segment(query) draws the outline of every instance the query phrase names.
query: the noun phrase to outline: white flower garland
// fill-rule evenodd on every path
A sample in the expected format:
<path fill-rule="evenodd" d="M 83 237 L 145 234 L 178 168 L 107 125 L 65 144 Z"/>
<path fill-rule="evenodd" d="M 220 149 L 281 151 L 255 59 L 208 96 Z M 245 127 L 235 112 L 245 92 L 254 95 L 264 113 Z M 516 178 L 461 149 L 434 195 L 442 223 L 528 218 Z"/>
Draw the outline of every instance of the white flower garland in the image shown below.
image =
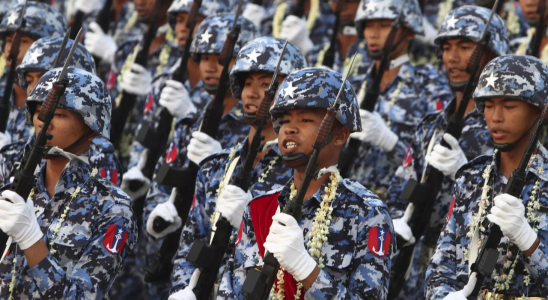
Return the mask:
<path fill-rule="evenodd" d="M 231 163 L 235 157 L 237 149 L 241 147 L 241 145 L 239 142 L 236 146 L 232 147 L 228 157 L 228 161 L 225 166 L 224 171 L 223 177 L 220 182 L 219 185 L 218 189 L 216 191 L 216 197 L 218 198 L 220 194 L 220 193 L 224 188 L 225 187 L 225 183 L 224 183 L 227 171 Z"/>
<path fill-rule="evenodd" d="M 273 168 L 273 167 L 277 161 L 278 160 L 278 156 L 277 156 L 273 158 L 265 172 L 261 174 L 260 178 L 258 180 L 259 183 L 264 183 L 264 181 L 266 178 L 268 174 Z"/>
<path fill-rule="evenodd" d="M 336 172 L 330 174 L 330 181 L 329 185 L 325 187 L 320 207 L 316 212 L 314 221 L 309 235 L 311 236 L 307 244 L 308 250 L 311 256 L 317 263 L 320 270 L 326 266 L 323 264 L 325 253 L 321 249 L 323 245 L 327 240 L 327 236 L 329 233 L 329 226 L 331 222 L 333 209 L 332 203 L 335 198 L 337 189 L 340 181 L 340 174 Z M 285 297 L 284 282 L 283 278 L 285 269 L 281 268 L 277 272 L 278 284 L 272 289 L 270 294 L 272 299 L 283 300 Z M 297 192 L 294 182 L 292 182 L 290 188 L 290 202 L 296 196 Z M 295 300 L 299 300 L 302 294 L 303 286 L 300 282 L 297 285 L 297 291 L 295 295 Z"/>

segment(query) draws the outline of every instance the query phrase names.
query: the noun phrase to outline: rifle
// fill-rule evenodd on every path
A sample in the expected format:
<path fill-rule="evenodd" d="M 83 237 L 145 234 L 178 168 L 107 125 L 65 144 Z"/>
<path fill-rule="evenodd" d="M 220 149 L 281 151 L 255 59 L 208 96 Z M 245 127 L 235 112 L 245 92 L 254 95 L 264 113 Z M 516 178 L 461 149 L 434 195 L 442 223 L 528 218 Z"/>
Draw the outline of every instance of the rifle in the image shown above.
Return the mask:
<path fill-rule="evenodd" d="M 214 234 L 209 245 L 201 240 L 195 240 L 187 258 L 196 268 L 200 268 L 201 272 L 196 285 L 193 291 L 197 299 L 204 300 L 209 299 L 219 272 L 225 253 L 231 253 L 226 249 L 230 248 L 230 239 L 233 227 L 225 217 L 216 214 L 213 222 L 215 226 L 213 229 Z M 252 140 L 243 168 L 238 172 L 234 180 L 233 184 L 239 187 L 243 190 L 249 190 L 251 175 L 254 168 L 253 165 L 258 153 L 261 152 L 261 143 L 264 139 L 261 132 L 269 117 L 269 109 L 278 86 L 276 79 L 287 43 L 287 40 L 278 59 L 276 68 L 269 86 L 266 90 L 263 98 L 259 106 L 255 117 L 254 124 L 257 128 Z"/>
<path fill-rule="evenodd" d="M 111 125 L 111 141 L 113 145 L 119 149 L 122 134 L 127 120 L 137 100 L 138 96 L 124 90 L 122 92 L 121 99 L 118 106 L 113 109 Z M 159 13 L 164 2 L 164 0 L 157 0 L 155 7 L 155 12 L 154 17 L 150 23 L 148 30 L 143 41 L 143 47 L 141 48 L 136 56 L 134 63 L 138 64 L 144 67 L 147 67 L 148 55 L 153 38 L 155 40 L 158 27 L 158 23 Z"/>
<path fill-rule="evenodd" d="M 535 57 L 540 57 L 541 48 L 542 40 L 545 34 L 546 30 L 544 23 L 545 23 L 546 3 L 545 1 L 539 1 L 538 6 L 538 11 L 540 15 L 538 22 L 536 25 L 535 37 L 533 41 L 532 49 L 531 55 Z"/>
<path fill-rule="evenodd" d="M 13 90 L 14 81 L 16 76 L 15 71 L 17 64 L 17 59 L 20 51 L 21 37 L 21 29 L 24 25 L 24 17 L 27 4 L 27 0 L 22 8 L 18 26 L 13 36 L 10 51 L 5 59 L 10 61 L 10 67 L 6 82 L 3 98 L 0 102 L 0 132 L 4 133 L 6 131 L 10 113 L 10 102 Z"/>
<path fill-rule="evenodd" d="M 306 168 L 304 177 L 295 198 L 287 203 L 283 209 L 283 213 L 293 216 L 296 220 L 300 220 L 302 216 L 302 208 L 305 195 L 311 181 L 318 173 L 318 161 L 319 155 L 324 146 L 330 143 L 332 138 L 331 134 L 339 105 L 338 101 L 345 86 L 349 73 L 349 71 L 344 78 L 333 105 L 329 108 L 319 128 L 315 142 L 313 144 L 313 151 Z M 268 298 L 276 277 L 277 272 L 280 268 L 280 264 L 273 254 L 265 251 L 262 271 L 256 268 L 249 271 L 242 287 L 242 290 L 247 300 L 265 300 Z M 356 56 L 355 54 L 349 67 L 353 67 Z"/>
<path fill-rule="evenodd" d="M 23 168 L 17 173 L 9 189 L 15 192 L 24 199 L 28 198 L 35 184 L 35 171 L 37 166 L 41 163 L 43 155 L 47 150 L 47 140 L 52 138 L 52 134 L 46 133 L 55 114 L 55 111 L 59 100 L 64 94 L 68 81 L 66 77 L 67 70 L 74 52 L 76 50 L 78 43 L 74 42 L 71 48 L 61 72 L 56 82 L 53 83 L 51 89 L 41 107 L 38 117 L 38 119 L 44 123 L 38 135 Z M 5 233 L 0 231 L 0 246 L 2 246 L 2 253 L 6 253 L 11 243 L 10 237 Z M 64 44 L 59 51 L 56 60 L 56 65 L 59 61 L 70 33 L 70 29 L 65 35 Z M 81 37 L 81 29 L 77 37 Z"/>
<path fill-rule="evenodd" d="M 219 61 L 224 66 L 220 77 L 219 84 L 214 99 L 207 105 L 199 131 L 207 134 L 210 136 L 216 136 L 223 115 L 224 107 L 224 100 L 229 84 L 229 78 L 230 64 L 233 56 L 234 48 L 239 36 L 240 31 L 240 27 L 237 23 L 242 11 L 243 0 L 240 0 L 237 9 L 231 30 L 228 34 L 220 55 Z M 190 161 L 187 168 L 180 170 L 172 170 L 168 164 L 164 164 L 154 180 L 161 184 L 174 187 L 170 199 L 173 203 L 183 224 L 185 224 L 194 198 L 196 177 L 200 166 Z M 182 227 L 176 231 L 166 236 L 160 250 L 157 254 L 151 266 L 146 269 L 145 282 L 155 282 L 169 277 L 172 269 L 172 259 L 175 255 L 179 245 L 179 241 L 182 230 Z M 161 232 L 171 224 L 160 217 L 156 217 L 153 221 L 153 229 L 157 232 Z"/>
<path fill-rule="evenodd" d="M 380 91 L 380 83 L 385 72 L 389 67 L 392 59 L 391 54 L 395 47 L 394 43 L 397 32 L 400 26 L 404 8 L 408 0 L 404 0 L 401 11 L 400 11 L 398 16 L 392 24 L 391 29 L 383 47 L 379 66 L 378 70 L 372 69 L 375 73 L 373 83 L 369 88 L 368 86 L 364 97 L 360 104 L 360 108 L 368 111 L 373 112 L 379 97 Z M 350 138 L 346 147 L 344 148 L 339 160 L 339 167 L 342 177 L 347 177 L 353 160 L 356 156 L 362 142 L 357 139 Z M 347 72 L 350 73 L 351 69 Z"/>
<path fill-rule="evenodd" d="M 150 180 L 153 178 L 155 167 L 161 156 L 167 147 L 173 121 L 173 117 L 168 110 L 161 106 L 156 110 L 154 120 L 158 120 L 158 124 L 156 128 L 147 122 L 142 122 L 135 139 L 148 150 L 148 154 L 146 158 L 145 164 L 142 170 L 143 175 Z M 190 56 L 190 46 L 192 42 L 194 29 L 196 24 L 196 19 L 203 0 L 195 0 L 191 7 L 186 26 L 189 30 L 180 65 L 173 73 L 171 79 L 175 80 L 184 84 L 187 79 L 187 63 Z M 134 206 L 134 210 L 137 216 L 142 215 L 145 196 L 135 200 Z M 142 181 L 133 180 L 129 182 L 129 187 L 133 192 L 138 190 L 144 185 Z"/>
<path fill-rule="evenodd" d="M 301 18 L 304 16 L 305 8 L 305 1 L 307 0 L 297 0 L 297 4 L 296 4 L 292 6 L 290 11 L 289 14 L 290 15 L 297 16 L 295 17 Z"/>
<path fill-rule="evenodd" d="M 401 194 L 401 197 L 409 202 L 405 215 L 410 217 L 410 222 L 413 235 L 418 242 L 429 224 L 437 196 L 441 189 L 444 174 L 431 166 L 420 183 L 416 180 L 410 179 Z M 466 70 L 470 76 L 463 90 L 463 96 L 457 110 L 450 119 L 444 131 L 459 140 L 464 125 L 463 121 L 468 104 L 476 87 L 476 82 L 480 71 L 480 64 L 482 57 L 488 46 L 490 35 L 488 31 L 492 18 L 497 12 L 493 10 L 488 20 L 484 31 L 469 60 Z M 413 255 L 416 243 L 406 246 L 404 240 L 399 236 L 397 236 L 397 241 L 400 252 L 392 268 L 390 284 L 390 289 L 388 299 L 393 299 L 397 297 L 406 279 L 408 270 L 413 260 Z M 450 148 L 446 141 L 442 139 L 440 144 L 445 147 Z M 495 6 L 501 1 L 497 0 Z"/>
<path fill-rule="evenodd" d="M 335 61 L 336 46 L 338 45 L 338 39 L 340 23 L 341 14 L 344 8 L 345 0 L 337 0 L 337 4 L 335 14 L 335 24 L 334 22 L 333 32 L 331 36 L 329 48 L 325 51 L 323 59 L 322 64 L 323 65 L 329 68 L 333 68 L 333 65 Z"/>

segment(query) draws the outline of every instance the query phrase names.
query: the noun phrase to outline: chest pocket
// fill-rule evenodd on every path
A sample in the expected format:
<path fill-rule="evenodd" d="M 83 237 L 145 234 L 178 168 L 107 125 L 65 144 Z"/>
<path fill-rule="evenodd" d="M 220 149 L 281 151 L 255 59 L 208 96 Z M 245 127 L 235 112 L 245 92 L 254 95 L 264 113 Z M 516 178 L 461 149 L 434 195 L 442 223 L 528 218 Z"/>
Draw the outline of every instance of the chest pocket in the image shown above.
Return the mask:
<path fill-rule="evenodd" d="M 53 243 L 50 247 L 50 251 L 54 249 L 56 254 L 61 261 L 61 265 L 65 265 L 70 267 L 73 265 L 70 261 L 76 262 L 81 257 L 86 246 L 91 241 L 91 228 L 80 224 L 68 225 L 65 220 L 58 231 L 57 234 L 54 238 Z M 49 232 L 54 232 L 59 220 L 55 220 L 49 228 Z"/>

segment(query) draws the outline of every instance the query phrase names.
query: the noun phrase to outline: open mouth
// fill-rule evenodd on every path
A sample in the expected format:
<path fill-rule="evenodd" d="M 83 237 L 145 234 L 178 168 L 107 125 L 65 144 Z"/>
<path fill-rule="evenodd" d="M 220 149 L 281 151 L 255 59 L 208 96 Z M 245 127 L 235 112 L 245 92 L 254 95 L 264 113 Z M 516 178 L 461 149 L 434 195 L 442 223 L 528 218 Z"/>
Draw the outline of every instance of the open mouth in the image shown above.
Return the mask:
<path fill-rule="evenodd" d="M 207 77 L 204 79 L 204 83 L 211 85 L 218 85 L 219 83 L 219 79 L 214 77 Z"/>
<path fill-rule="evenodd" d="M 257 112 L 258 108 L 259 107 L 253 104 L 248 104 L 244 106 L 245 113 L 246 112 L 250 114 L 255 114 Z"/>

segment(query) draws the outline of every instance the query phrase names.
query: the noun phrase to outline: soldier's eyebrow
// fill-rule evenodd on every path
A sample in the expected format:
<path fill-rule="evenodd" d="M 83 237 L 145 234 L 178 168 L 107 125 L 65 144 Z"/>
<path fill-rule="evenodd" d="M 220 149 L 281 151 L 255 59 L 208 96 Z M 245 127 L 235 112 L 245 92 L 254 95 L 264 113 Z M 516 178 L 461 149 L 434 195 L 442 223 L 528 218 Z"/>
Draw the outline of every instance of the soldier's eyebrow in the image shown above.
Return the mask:
<path fill-rule="evenodd" d="M 260 79 L 273 78 L 271 77 L 273 76 L 267 74 L 259 76 L 259 80 Z"/>

